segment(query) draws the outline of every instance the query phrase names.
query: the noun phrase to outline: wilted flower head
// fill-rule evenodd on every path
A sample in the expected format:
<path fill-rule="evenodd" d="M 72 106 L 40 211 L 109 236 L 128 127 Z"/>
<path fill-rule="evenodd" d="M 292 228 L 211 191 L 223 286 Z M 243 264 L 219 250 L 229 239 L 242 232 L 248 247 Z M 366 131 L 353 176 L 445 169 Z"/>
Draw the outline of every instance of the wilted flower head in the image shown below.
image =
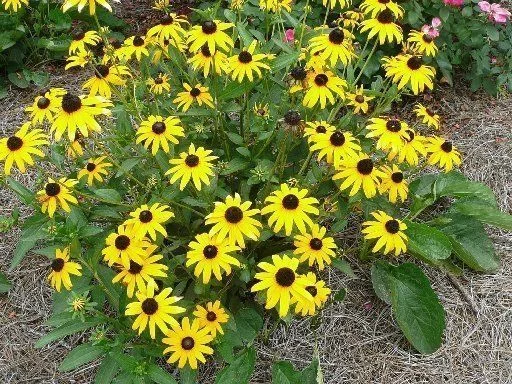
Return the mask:
<path fill-rule="evenodd" d="M 480 1 L 478 4 L 480 10 L 488 15 L 488 19 L 496 23 L 500 23 L 504 24 L 507 23 L 511 16 L 510 12 L 499 4 L 497 3 L 490 4 L 489 2 L 485 1 Z"/>

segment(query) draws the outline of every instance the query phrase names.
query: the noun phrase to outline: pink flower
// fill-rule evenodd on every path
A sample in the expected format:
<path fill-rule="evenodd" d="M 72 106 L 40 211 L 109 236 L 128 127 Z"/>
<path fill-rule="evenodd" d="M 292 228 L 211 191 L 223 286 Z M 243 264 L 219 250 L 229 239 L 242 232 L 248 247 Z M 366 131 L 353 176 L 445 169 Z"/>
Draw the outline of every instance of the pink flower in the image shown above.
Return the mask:
<path fill-rule="evenodd" d="M 285 32 L 285 34 L 284 41 L 289 43 L 293 43 L 295 40 L 295 30 L 293 29 L 287 29 Z"/>
<path fill-rule="evenodd" d="M 495 3 L 491 4 L 486 1 L 480 1 L 478 4 L 480 10 L 488 15 L 488 19 L 496 23 L 500 23 L 504 24 L 507 23 L 511 16 L 512 16 L 510 12 L 499 4 Z"/>
<path fill-rule="evenodd" d="M 444 4 L 447 5 L 456 7 L 460 7 L 464 4 L 464 0 L 444 0 Z"/>
<path fill-rule="evenodd" d="M 423 33 L 428 35 L 433 38 L 435 38 L 439 36 L 439 29 L 442 23 L 440 19 L 436 17 L 431 21 L 431 25 L 425 24 L 421 29 Z"/>

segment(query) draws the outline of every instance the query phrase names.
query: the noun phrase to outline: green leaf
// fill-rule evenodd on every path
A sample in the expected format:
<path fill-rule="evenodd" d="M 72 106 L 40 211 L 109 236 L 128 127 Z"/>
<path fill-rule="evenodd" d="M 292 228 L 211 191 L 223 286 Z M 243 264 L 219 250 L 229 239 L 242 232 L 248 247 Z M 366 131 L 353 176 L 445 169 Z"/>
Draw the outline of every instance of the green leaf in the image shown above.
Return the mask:
<path fill-rule="evenodd" d="M 9 271 L 11 271 L 19 265 L 29 250 L 30 250 L 36 245 L 37 241 L 47 236 L 48 217 L 41 214 L 37 214 L 27 219 L 22 226 L 23 229 L 18 243 L 14 251 L 13 258 L 10 265 Z"/>
<path fill-rule="evenodd" d="M 408 253 L 421 259 L 435 264 L 439 260 L 443 260 L 449 258 L 452 252 L 452 248 L 450 240 L 444 233 L 437 229 L 424 224 L 412 222 L 407 220 L 406 222 L 407 226 L 405 233 L 408 237 L 407 248 Z"/>
<path fill-rule="evenodd" d="M 7 183 L 12 190 L 13 190 L 20 200 L 20 201 L 26 205 L 30 205 L 33 202 L 35 198 L 35 194 L 30 190 L 17 181 L 12 178 L 10 176 L 6 178 Z"/>
<path fill-rule="evenodd" d="M 489 239 L 482 224 L 472 217 L 460 214 L 451 214 L 439 217 L 437 221 L 445 221 L 438 225 L 439 229 L 448 236 L 452 244 L 453 250 L 457 258 L 473 269 L 479 271 L 484 271 L 488 272 L 497 270 L 499 267 L 499 258 L 495 253 L 492 241 Z"/>
<path fill-rule="evenodd" d="M 498 209 L 484 201 L 477 199 L 464 199 L 456 202 L 452 205 L 450 211 L 453 212 L 462 214 L 473 217 L 479 221 L 484 223 L 502 228 L 509 231 L 512 231 L 512 215 L 499 211 Z"/>
<path fill-rule="evenodd" d="M 242 170 L 248 167 L 250 163 L 248 160 L 243 159 L 239 157 L 235 157 L 228 163 L 226 167 L 221 173 L 223 175 L 228 175 Z"/>
<path fill-rule="evenodd" d="M 83 322 L 78 319 L 73 320 L 66 323 L 42 337 L 35 343 L 35 348 L 41 348 L 56 340 L 60 339 L 66 336 L 85 330 L 103 323 L 105 321 L 100 318 L 93 318 L 83 321 Z"/>
<path fill-rule="evenodd" d="M 180 384 L 196 384 L 197 382 L 197 370 L 195 370 L 191 369 L 188 365 L 181 369 L 180 370 Z"/>
<path fill-rule="evenodd" d="M 115 204 L 121 202 L 121 196 L 117 190 L 113 189 L 99 189 L 94 191 L 94 194 L 104 201 L 108 203 L 112 203 Z"/>
<path fill-rule="evenodd" d="M 148 375 L 150 379 L 159 384 L 177 384 L 177 381 L 173 378 L 174 377 L 160 367 L 154 364 L 150 365 L 150 366 L 148 370 Z"/>
<path fill-rule="evenodd" d="M 250 347 L 243 352 L 229 365 L 219 372 L 216 378 L 215 384 L 248 384 L 255 367 L 256 352 L 254 348 Z"/>
<path fill-rule="evenodd" d="M 319 362 L 315 357 L 309 365 L 301 371 L 296 371 L 291 363 L 286 361 L 279 361 L 273 364 L 272 369 L 272 384 L 318 384 L 317 378 Z"/>
<path fill-rule="evenodd" d="M 380 265 L 374 263 L 371 268 L 371 279 L 374 290 L 378 298 L 385 302 L 387 304 L 391 305 L 391 285 L 388 280 L 389 276 L 387 269 Z"/>
<path fill-rule="evenodd" d="M 243 145 L 244 141 L 243 137 L 236 133 L 230 132 L 226 132 L 226 134 L 228 137 L 230 141 L 237 145 Z"/>
<path fill-rule="evenodd" d="M 247 92 L 252 88 L 253 84 L 244 80 L 242 83 L 235 81 L 229 82 L 228 85 L 222 88 L 222 91 L 219 96 L 219 99 L 226 101 L 232 99 L 239 97 Z"/>
<path fill-rule="evenodd" d="M 247 343 L 252 342 L 260 331 L 263 326 L 263 319 L 261 315 L 255 310 L 251 308 L 242 308 L 235 314 L 235 318 L 236 326 L 239 336 Z"/>
<path fill-rule="evenodd" d="M 13 84 L 18 87 L 23 89 L 29 87 L 30 83 L 29 82 L 22 73 L 17 72 L 13 72 L 8 74 L 8 78 L 11 82 Z"/>
<path fill-rule="evenodd" d="M 346 260 L 338 258 L 336 258 L 332 260 L 332 266 L 344 273 L 348 276 L 352 278 L 356 278 L 357 277 L 353 271 L 353 270 L 350 265 Z"/>
<path fill-rule="evenodd" d="M 103 360 L 97 372 L 94 380 L 94 384 L 110 384 L 116 375 L 119 370 L 119 367 L 115 360 L 110 357 L 111 356 L 106 356 Z"/>
<path fill-rule="evenodd" d="M 489 187 L 482 183 L 469 180 L 462 174 L 460 172 L 452 171 L 453 172 L 439 174 L 435 183 L 434 184 L 434 198 L 436 199 L 443 196 L 447 196 L 459 198 L 468 197 L 477 197 L 495 206 L 497 205 L 493 191 Z"/>
<path fill-rule="evenodd" d="M 91 343 L 85 343 L 78 346 L 71 350 L 60 364 L 58 368 L 61 372 L 69 371 L 75 369 L 96 359 L 105 353 L 102 347 L 96 346 Z"/>
<path fill-rule="evenodd" d="M 372 276 L 375 269 L 384 284 L 391 300 L 392 308 L 399 326 L 410 343 L 420 352 L 424 354 L 429 354 L 437 350 L 441 344 L 445 323 L 445 317 L 444 310 L 424 273 L 414 264 L 406 263 L 396 267 L 384 261 L 376 261 L 372 268 Z"/>
<path fill-rule="evenodd" d="M 299 52 L 292 52 L 294 53 L 289 53 L 281 54 L 274 60 L 272 62 L 272 69 L 275 71 L 280 71 L 280 70 L 288 67 L 297 62 L 299 56 Z"/>
<path fill-rule="evenodd" d="M 4 274 L 0 272 L 0 293 L 4 293 L 8 292 L 12 285 L 12 283 L 8 280 Z"/>

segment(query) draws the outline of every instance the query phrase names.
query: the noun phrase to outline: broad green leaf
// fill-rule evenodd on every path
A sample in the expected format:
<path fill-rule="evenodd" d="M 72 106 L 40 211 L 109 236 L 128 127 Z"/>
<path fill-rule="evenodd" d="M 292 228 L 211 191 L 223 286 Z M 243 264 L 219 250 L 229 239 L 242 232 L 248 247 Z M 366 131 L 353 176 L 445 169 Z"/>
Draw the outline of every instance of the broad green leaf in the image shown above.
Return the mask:
<path fill-rule="evenodd" d="M 273 364 L 272 369 L 272 384 L 318 384 L 317 377 L 319 364 L 316 358 L 312 360 L 309 366 L 308 366 L 301 371 L 296 371 L 291 363 L 287 361 L 279 361 Z"/>
<path fill-rule="evenodd" d="M 448 214 L 437 219 L 446 221 L 437 227 L 448 236 L 452 244 L 453 250 L 457 258 L 458 258 L 474 270 L 488 272 L 497 270 L 499 267 L 499 258 L 496 254 L 492 242 L 487 235 L 482 224 L 474 218 L 460 214 Z"/>
<path fill-rule="evenodd" d="M 191 369 L 187 364 L 184 368 L 180 369 L 180 384 L 196 384 L 197 382 L 197 370 L 195 370 Z"/>
<path fill-rule="evenodd" d="M 242 308 L 234 315 L 238 334 L 247 343 L 252 342 L 260 331 L 263 326 L 263 319 L 261 315 L 255 310 L 251 308 Z"/>
<path fill-rule="evenodd" d="M 421 259 L 435 264 L 439 260 L 443 260 L 449 258 L 452 252 L 452 248 L 450 240 L 444 233 L 437 229 L 429 226 L 425 224 L 406 221 L 407 227 L 405 233 L 408 237 L 407 248 L 408 253 L 418 257 Z"/>
<path fill-rule="evenodd" d="M 215 380 L 215 384 L 248 384 L 255 367 L 256 352 L 254 348 L 250 347 L 244 351 L 229 365 L 219 372 Z"/>
<path fill-rule="evenodd" d="M 484 201 L 477 199 L 466 199 L 455 202 L 451 207 L 450 211 L 473 217 L 479 221 L 484 223 L 502 228 L 509 231 L 512 231 L 512 215 L 499 211 L 498 209 Z"/>
<path fill-rule="evenodd" d="M 274 71 L 278 71 L 282 69 L 286 68 L 296 63 L 298 59 L 299 55 L 299 52 L 292 52 L 294 53 L 289 53 L 281 54 L 274 60 L 272 62 L 272 67 Z"/>
<path fill-rule="evenodd" d="M 150 365 L 150 366 L 148 370 L 148 375 L 150 379 L 159 384 L 177 384 L 177 381 L 173 378 L 174 377 L 160 367 L 154 364 Z"/>
<path fill-rule="evenodd" d="M 82 322 L 82 321 L 78 319 L 72 320 L 62 325 L 39 339 L 35 344 L 35 348 L 41 348 L 56 340 L 60 339 L 66 336 L 79 332 L 83 331 L 103 323 L 105 321 L 100 318 L 90 318 Z"/>
<path fill-rule="evenodd" d="M 116 375 L 119 370 L 119 367 L 115 360 L 110 357 L 111 356 L 106 356 L 103 360 L 99 367 L 94 380 L 94 384 L 110 384 Z"/>
<path fill-rule="evenodd" d="M 119 192 L 114 189 L 99 189 L 94 191 L 94 194 L 100 198 L 102 200 L 108 203 L 113 203 L 113 204 L 121 202 L 121 197 L 119 193 Z"/>
<path fill-rule="evenodd" d="M 374 263 L 371 268 L 371 279 L 374 290 L 378 298 L 390 305 L 392 301 L 391 298 L 391 285 L 388 280 L 390 275 L 390 267 L 386 264 L 382 264 Z"/>
<path fill-rule="evenodd" d="M 51 317 L 44 322 L 44 325 L 50 327 L 59 327 L 64 324 L 71 321 L 72 319 L 72 313 L 70 312 L 62 312 L 54 314 Z"/>
<path fill-rule="evenodd" d="M 35 198 L 35 194 L 30 190 L 17 181 L 12 178 L 10 176 L 6 178 L 7 183 L 9 186 L 15 193 L 18 197 L 24 204 L 29 205 L 33 202 Z"/>
<path fill-rule="evenodd" d="M 476 197 L 486 201 L 496 207 L 496 200 L 493 192 L 489 187 L 482 183 L 469 180 L 462 174 L 460 172 L 452 171 L 453 172 L 439 174 L 433 187 L 434 197 L 436 199 L 440 197 L 445 196 L 460 198 L 467 197 Z"/>
<path fill-rule="evenodd" d="M 36 245 L 37 241 L 48 235 L 47 228 L 49 219 L 44 215 L 40 214 L 36 214 L 25 220 L 22 226 L 23 229 L 19 240 L 14 251 L 13 258 L 10 265 L 9 271 L 11 271 L 19 265 L 29 250 L 30 250 Z"/>
<path fill-rule="evenodd" d="M 64 372 L 72 370 L 77 368 L 84 364 L 91 362 L 99 357 L 105 353 L 102 347 L 96 346 L 91 343 L 87 343 L 79 345 L 69 352 L 61 363 L 58 368 L 60 372 Z"/>
<path fill-rule="evenodd" d="M 352 278 L 356 278 L 357 277 L 353 271 L 352 267 L 350 265 L 346 260 L 338 258 L 336 258 L 332 260 L 332 266 L 344 273 L 348 276 Z"/>
<path fill-rule="evenodd" d="M 0 293 L 4 293 L 8 292 L 12 285 L 12 283 L 8 280 L 4 274 L 0 272 Z"/>

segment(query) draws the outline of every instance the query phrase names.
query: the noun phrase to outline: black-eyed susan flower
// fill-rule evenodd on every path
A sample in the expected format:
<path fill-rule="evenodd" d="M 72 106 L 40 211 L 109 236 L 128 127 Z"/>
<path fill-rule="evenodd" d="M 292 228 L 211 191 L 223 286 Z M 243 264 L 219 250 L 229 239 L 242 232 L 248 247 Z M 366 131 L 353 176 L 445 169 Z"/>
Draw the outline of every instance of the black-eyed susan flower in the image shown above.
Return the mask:
<path fill-rule="evenodd" d="M 90 159 L 87 163 L 84 168 L 79 171 L 77 176 L 79 180 L 83 178 L 87 179 L 87 183 L 90 187 L 93 185 L 95 180 L 101 183 L 103 182 L 105 176 L 109 174 L 108 168 L 112 166 L 112 164 L 108 162 L 104 162 L 107 156 L 102 156 L 94 159 Z"/>
<path fill-rule="evenodd" d="M 308 137 L 308 142 L 312 142 L 317 135 L 326 135 L 327 137 L 337 129 L 332 125 L 326 121 L 314 121 L 312 122 L 307 122 L 304 131 L 304 137 Z"/>
<path fill-rule="evenodd" d="M 407 123 L 394 118 L 379 117 L 370 119 L 366 127 L 369 132 L 365 136 L 369 138 L 377 138 L 376 148 L 379 149 L 397 151 L 402 147 L 407 136 L 406 130 L 408 129 Z"/>
<path fill-rule="evenodd" d="M 331 9 L 334 9 L 338 3 L 341 6 L 339 7 L 343 9 L 349 6 L 351 2 L 350 0 L 322 0 L 323 5 Z"/>
<path fill-rule="evenodd" d="M 164 175 L 171 175 L 170 183 L 172 184 L 181 179 L 179 187 L 182 191 L 191 180 L 198 191 L 202 189 L 202 184 L 210 185 L 210 177 L 214 175 L 212 162 L 219 157 L 211 155 L 213 151 L 200 147 L 196 149 L 193 143 L 191 143 L 187 152 L 180 152 L 180 159 L 171 159 L 169 162 L 172 166 Z"/>
<path fill-rule="evenodd" d="M 245 3 L 245 0 L 231 0 L 230 8 L 234 10 L 241 10 L 243 7 Z"/>
<path fill-rule="evenodd" d="M 131 75 L 128 67 L 124 65 L 116 65 L 100 64 L 95 67 L 95 72 L 93 76 L 86 80 L 82 87 L 84 89 L 89 89 L 89 95 L 99 95 L 104 97 L 110 99 L 112 95 L 111 86 L 123 86 L 127 81 L 122 77 L 127 77 Z"/>
<path fill-rule="evenodd" d="M 424 64 L 421 57 L 408 54 L 399 54 L 398 56 L 392 57 L 387 57 L 383 58 L 383 66 L 386 73 L 386 77 L 391 78 L 392 82 L 397 84 L 398 89 L 403 89 L 407 84 L 416 96 L 426 88 L 433 89 L 433 81 L 436 72 L 434 68 Z"/>
<path fill-rule="evenodd" d="M 146 83 L 150 88 L 150 92 L 156 95 L 160 95 L 161 94 L 165 92 L 163 91 L 169 92 L 171 88 L 169 81 L 169 76 L 166 74 L 159 73 L 156 77 L 151 77 L 147 79 Z"/>
<path fill-rule="evenodd" d="M 198 277 L 202 276 L 203 283 L 206 284 L 210 281 L 212 274 L 218 281 L 222 281 L 222 273 L 230 275 L 233 266 L 240 266 L 240 262 L 234 257 L 230 253 L 240 250 L 240 248 L 230 241 L 228 237 L 221 239 L 216 235 L 211 235 L 207 233 L 203 233 L 196 236 L 194 241 L 189 244 L 191 250 L 187 252 L 186 259 L 186 266 L 189 267 L 195 264 L 194 275 Z"/>
<path fill-rule="evenodd" d="M 40 129 L 30 129 L 31 123 L 27 122 L 15 133 L 9 137 L 0 139 L 0 161 L 4 161 L 4 175 L 10 175 L 12 167 L 15 165 L 22 174 L 26 171 L 26 164 L 30 165 L 34 165 L 34 157 L 44 157 L 45 155 L 43 151 L 39 148 L 49 143 L 47 135 Z"/>
<path fill-rule="evenodd" d="M 357 152 L 361 151 L 361 147 L 356 139 L 351 132 L 336 130 L 331 132 L 323 134 L 316 134 L 312 136 L 312 141 L 313 143 L 310 148 L 310 152 L 318 151 L 318 160 L 320 161 L 325 157 L 327 162 L 337 167 L 343 158 L 357 156 Z"/>
<path fill-rule="evenodd" d="M 352 41 L 354 37 L 352 33 L 344 28 L 337 27 L 334 28 L 328 33 L 312 38 L 309 42 L 309 47 L 312 54 L 318 53 L 323 60 L 330 63 L 330 65 L 333 69 L 339 61 L 345 66 L 353 60 L 356 57 Z"/>
<path fill-rule="evenodd" d="M 57 181 L 49 178 L 47 183 L 45 185 L 44 189 L 37 192 L 37 196 L 38 200 L 41 204 L 41 211 L 44 213 L 48 213 L 49 217 L 53 217 L 56 210 L 59 206 L 66 212 L 70 212 L 71 208 L 68 204 L 78 204 L 76 197 L 72 194 L 73 188 L 79 181 L 72 179 L 61 178 Z"/>
<path fill-rule="evenodd" d="M 64 0 L 62 7 L 64 13 L 71 8 L 77 6 L 78 12 L 82 11 L 84 7 L 88 5 L 89 9 L 89 14 L 92 15 L 96 14 L 96 3 L 103 7 L 107 9 L 108 11 L 112 12 L 112 8 L 106 0 Z"/>
<path fill-rule="evenodd" d="M 379 190 L 381 194 L 388 193 L 389 201 L 395 204 L 398 198 L 403 202 L 407 199 L 408 191 L 408 185 L 403 173 L 397 165 L 390 166 L 384 166 L 380 168 L 384 175 L 381 179 L 381 182 L 379 186 Z"/>
<path fill-rule="evenodd" d="M 200 321 L 200 326 L 209 329 L 211 335 L 215 339 L 217 332 L 224 335 L 224 332 L 222 328 L 222 324 L 227 323 L 229 319 L 229 316 L 221 305 L 220 301 L 216 300 L 215 302 L 208 302 L 205 306 L 197 305 L 196 310 L 192 313 Z"/>
<path fill-rule="evenodd" d="M 287 12 L 291 12 L 291 8 L 292 0 L 260 0 L 259 2 L 259 6 L 261 10 L 269 12 L 280 13 L 282 9 L 286 10 Z"/>
<path fill-rule="evenodd" d="M 269 106 L 268 104 L 256 103 L 253 108 L 255 115 L 261 118 L 267 119 L 269 116 Z"/>
<path fill-rule="evenodd" d="M 185 312 L 185 308 L 175 305 L 182 297 L 171 296 L 172 289 L 168 287 L 163 289 L 155 296 L 155 283 L 151 282 L 147 284 L 145 289 L 136 292 L 137 301 L 129 303 L 126 308 L 125 314 L 128 316 L 137 316 L 131 328 L 138 331 L 139 335 L 149 326 L 149 332 L 152 339 L 156 339 L 156 326 L 165 334 L 168 330 L 168 325 L 175 327 L 178 323 L 174 316 Z"/>
<path fill-rule="evenodd" d="M 420 120 L 421 118 L 422 123 L 427 125 L 436 129 L 439 129 L 440 121 L 440 116 L 434 112 L 429 108 L 424 106 L 421 104 L 417 104 L 414 109 L 414 111 L 416 115 Z"/>
<path fill-rule="evenodd" d="M 234 196 L 227 196 L 224 202 L 215 202 L 215 207 L 213 212 L 206 216 L 205 225 L 213 225 L 210 231 L 211 236 L 217 234 L 219 241 L 228 238 L 230 244 L 236 244 L 245 249 L 245 243 L 244 238 L 249 238 L 256 241 L 259 237 L 262 224 L 257 220 L 251 217 L 261 212 L 257 209 L 249 209 L 253 202 L 248 201 L 242 202 L 240 195 L 236 192 Z"/>
<path fill-rule="evenodd" d="M 87 51 L 86 47 L 87 45 L 92 46 L 96 46 L 101 40 L 101 38 L 97 32 L 93 30 L 84 32 L 81 28 L 72 33 L 72 40 L 69 47 L 69 53 L 70 55 L 74 54 L 78 52 L 83 52 Z"/>
<path fill-rule="evenodd" d="M 196 52 L 202 48 L 206 44 L 213 55 L 218 48 L 224 51 L 228 51 L 234 44 L 232 39 L 225 31 L 235 26 L 231 23 L 222 22 L 218 20 L 206 20 L 200 25 L 193 26 L 188 33 L 187 44 L 190 44 L 189 48 L 190 52 Z"/>
<path fill-rule="evenodd" d="M 114 263 L 123 265 L 124 268 L 129 269 L 131 260 L 139 264 L 143 264 L 143 257 L 146 253 L 146 249 L 150 244 L 146 239 L 142 239 L 135 234 L 133 227 L 124 225 L 119 225 L 116 232 L 109 234 L 105 240 L 105 246 L 102 251 L 102 255 L 109 266 L 112 266 Z"/>
<path fill-rule="evenodd" d="M 185 91 L 178 93 L 177 97 L 173 101 L 173 103 L 176 103 L 178 108 L 181 108 L 185 113 L 195 101 L 200 106 L 204 104 L 214 109 L 213 98 L 209 92 L 209 88 L 202 85 L 198 83 L 193 87 L 188 84 L 189 83 L 184 83 L 183 86 L 185 89 Z"/>
<path fill-rule="evenodd" d="M 408 37 L 407 41 L 415 54 L 434 57 L 437 53 L 438 49 L 435 42 L 433 37 L 429 34 L 421 31 L 411 31 Z"/>
<path fill-rule="evenodd" d="M 379 177 L 383 177 L 383 173 L 375 165 L 368 155 L 361 153 L 354 157 L 350 157 L 343 160 L 337 170 L 337 173 L 333 176 L 333 180 L 344 179 L 340 186 L 340 190 L 351 188 L 349 195 L 353 196 L 361 189 L 363 189 L 364 194 L 367 198 L 371 198 L 377 194 L 377 188 L 379 184 Z"/>
<path fill-rule="evenodd" d="M 356 8 L 356 9 L 343 12 L 340 16 L 340 20 L 339 24 L 343 25 L 345 28 L 349 28 L 353 29 L 357 27 L 362 20 L 364 19 L 364 15 L 360 10 Z"/>
<path fill-rule="evenodd" d="M 241 83 L 246 76 L 251 83 L 254 79 L 253 71 L 257 76 L 260 79 L 262 75 L 261 69 L 269 70 L 271 68 L 262 60 L 267 59 L 268 55 L 260 53 L 255 55 L 255 51 L 257 46 L 257 41 L 253 40 L 249 47 L 243 50 L 237 55 L 229 57 L 227 62 L 231 78 Z"/>
<path fill-rule="evenodd" d="M 266 205 L 261 211 L 262 215 L 270 214 L 268 221 L 268 225 L 277 233 L 284 227 L 287 237 L 291 234 L 294 227 L 297 227 L 300 233 L 305 234 L 307 231 L 306 224 L 310 229 L 314 224 L 310 216 L 319 215 L 319 210 L 314 206 L 318 204 L 318 199 L 311 197 L 306 197 L 308 193 L 307 189 L 290 188 L 286 183 L 282 183 L 279 189 L 275 191 L 265 199 Z"/>
<path fill-rule="evenodd" d="M 410 165 L 416 166 L 419 162 L 419 156 L 426 156 L 427 152 L 425 146 L 426 138 L 416 133 L 410 128 L 406 130 L 406 137 L 403 146 L 397 151 L 390 151 L 388 155 L 388 159 L 391 160 L 397 158 L 400 163 L 406 162 Z"/>
<path fill-rule="evenodd" d="M 5 10 L 8 11 L 11 7 L 13 12 L 17 12 L 19 8 L 20 10 L 22 6 L 23 5 L 28 6 L 29 4 L 29 0 L 2 0 L 2 6 L 3 4 Z"/>
<path fill-rule="evenodd" d="M 459 166 L 461 163 L 461 157 L 460 153 L 455 146 L 451 142 L 439 137 L 430 137 L 425 145 L 426 150 L 429 154 L 428 158 L 428 162 L 431 166 L 436 164 L 443 168 L 446 173 L 453 169 L 454 165 Z"/>
<path fill-rule="evenodd" d="M 306 276 L 309 285 L 307 285 L 305 289 L 310 293 L 314 300 L 310 301 L 301 301 L 296 303 L 295 309 L 295 313 L 299 314 L 299 313 L 303 316 L 313 316 L 325 303 L 328 299 L 331 293 L 331 289 L 325 286 L 325 282 L 322 280 L 317 280 L 316 275 L 312 272 L 308 272 Z"/>
<path fill-rule="evenodd" d="M 185 134 L 179 118 L 174 116 L 169 116 L 165 118 L 161 116 L 149 115 L 146 120 L 142 121 L 136 134 L 137 136 L 136 143 L 142 143 L 147 150 L 151 147 L 152 154 L 156 155 L 157 151 L 161 148 L 165 153 L 169 153 L 169 142 L 176 144 L 180 143 L 176 137 L 183 137 Z"/>
<path fill-rule="evenodd" d="M 55 115 L 58 111 L 60 107 L 62 96 L 67 93 L 64 89 L 60 88 L 53 88 L 43 94 L 36 97 L 32 105 L 25 108 L 25 111 L 30 114 L 31 121 L 34 123 L 42 124 L 45 120 L 49 122 L 53 121 Z"/>
<path fill-rule="evenodd" d="M 366 114 L 369 108 L 369 104 L 368 102 L 374 99 L 374 96 L 370 96 L 365 93 L 363 86 L 358 88 L 352 93 L 347 93 L 346 97 L 348 105 L 353 107 L 353 111 L 357 114 L 362 113 Z"/>
<path fill-rule="evenodd" d="M 157 203 L 150 206 L 144 204 L 129 214 L 130 218 L 127 219 L 124 224 L 131 226 L 134 234 L 140 238 L 144 238 L 147 234 L 153 240 L 155 241 L 157 237 L 157 232 L 161 234 L 165 237 L 167 236 L 167 231 L 163 225 L 169 220 L 174 217 L 174 213 L 170 209 L 168 205 Z"/>
<path fill-rule="evenodd" d="M 219 50 L 212 54 L 209 49 L 207 44 L 204 44 L 188 61 L 192 67 L 196 71 L 202 69 L 204 77 L 208 77 L 210 73 L 214 73 L 220 76 L 227 68 L 227 58 L 226 54 Z"/>
<path fill-rule="evenodd" d="M 63 135 L 67 132 L 69 140 L 73 140 L 78 130 L 83 137 L 88 137 L 90 131 L 101 131 L 101 127 L 94 117 L 101 115 L 107 115 L 111 114 L 110 108 L 113 104 L 107 99 L 100 96 L 78 96 L 68 92 L 61 98 L 61 105 L 56 115 L 49 131 L 54 132 L 55 140 L 60 140 Z"/>
<path fill-rule="evenodd" d="M 320 103 L 320 107 L 324 110 L 327 105 L 327 101 L 330 104 L 334 104 L 337 96 L 344 98 L 345 96 L 345 90 L 347 87 L 347 82 L 329 71 L 325 71 L 323 72 L 315 72 L 308 83 L 308 88 L 303 100 L 303 105 L 309 108 L 313 108 L 316 104 Z"/>
<path fill-rule="evenodd" d="M 292 300 L 295 302 L 300 302 L 306 305 L 313 300 L 312 295 L 305 289 L 309 284 L 309 280 L 304 276 L 300 275 L 296 272 L 299 264 L 298 258 L 292 258 L 286 255 L 281 256 L 277 255 L 272 255 L 272 263 L 266 262 L 262 262 L 258 263 L 258 268 L 264 271 L 255 274 L 255 279 L 260 281 L 251 287 L 251 292 L 256 292 L 266 290 L 266 309 L 271 309 L 279 305 L 278 314 L 282 318 L 288 314 Z"/>
<path fill-rule="evenodd" d="M 377 240 L 372 250 L 374 253 L 384 248 L 383 253 L 386 254 L 394 250 L 395 256 L 405 253 L 407 248 L 406 243 L 408 238 L 404 232 L 407 228 L 406 224 L 401 221 L 390 216 L 386 213 L 382 211 L 375 211 L 370 214 L 376 219 L 363 222 L 364 229 L 361 230 L 366 240 Z"/>
<path fill-rule="evenodd" d="M 67 70 L 71 68 L 78 67 L 84 68 L 93 58 L 93 56 L 92 52 L 88 51 L 80 51 L 73 55 L 69 56 L 66 60 L 67 64 L 66 63 L 65 69 Z"/>
<path fill-rule="evenodd" d="M 147 284 L 155 284 L 155 278 L 168 276 L 167 275 L 168 266 L 167 266 L 158 262 L 164 258 L 161 254 L 151 254 L 156 250 L 157 246 L 155 245 L 150 245 L 141 256 L 143 262 L 140 264 L 130 259 L 129 268 L 124 267 L 121 263 L 117 265 L 119 272 L 112 280 L 113 283 L 120 282 L 127 287 L 127 296 L 132 299 L 136 287 L 138 291 L 145 291 L 147 288 Z"/>
<path fill-rule="evenodd" d="M 315 223 L 311 228 L 311 231 L 302 235 L 296 235 L 294 238 L 294 245 L 296 248 L 293 253 L 300 256 L 300 262 L 308 261 L 308 265 L 312 266 L 316 263 L 321 271 L 325 268 L 325 264 L 330 265 L 333 259 L 336 255 L 335 250 L 337 247 L 332 237 L 325 236 L 327 231 L 325 227 L 322 227 Z"/>
<path fill-rule="evenodd" d="M 173 363 L 178 362 L 178 368 L 183 368 L 188 364 L 194 371 L 198 366 L 198 362 L 206 363 L 205 355 L 209 355 L 213 354 L 213 350 L 208 344 L 214 339 L 210 334 L 209 328 L 205 327 L 201 327 L 199 319 L 194 319 L 191 324 L 188 317 L 183 317 L 181 325 L 175 323 L 171 324 L 171 329 L 166 333 L 166 337 L 162 339 L 163 343 L 169 345 L 163 352 L 164 354 L 171 353 L 168 362 Z"/>
<path fill-rule="evenodd" d="M 389 10 L 396 18 L 400 18 L 403 16 L 404 12 L 403 8 L 395 2 L 391 0 L 363 0 L 360 6 L 361 11 L 365 14 L 369 15 L 370 17 L 374 18 L 381 12 L 385 10 Z"/>
<path fill-rule="evenodd" d="M 365 20 L 361 23 L 361 33 L 369 32 L 368 39 L 372 39 L 375 35 L 378 39 L 381 45 L 385 44 L 387 40 L 390 43 L 394 42 L 401 43 L 403 39 L 402 29 L 399 25 L 395 23 L 393 13 L 388 8 L 378 14 L 376 18 L 372 18 Z"/>
<path fill-rule="evenodd" d="M 183 27 L 184 24 L 188 24 L 188 21 L 182 15 L 178 15 L 174 13 L 168 13 L 155 25 L 148 30 L 146 36 L 151 38 L 154 37 L 158 40 L 162 42 L 166 40 L 172 41 L 174 46 L 177 46 L 183 42 L 186 35 L 186 31 Z"/>
<path fill-rule="evenodd" d="M 81 270 L 82 268 L 80 264 L 72 261 L 70 261 L 69 248 L 66 248 L 60 249 L 56 249 L 55 257 L 51 263 L 51 271 L 48 277 L 50 284 L 57 292 L 61 292 L 61 285 L 67 290 L 71 290 L 72 286 L 70 275 L 78 276 L 82 276 Z"/>
<path fill-rule="evenodd" d="M 148 48 L 153 44 L 153 39 L 151 38 L 139 35 L 128 37 L 125 41 L 121 49 L 120 47 L 119 54 L 129 61 L 133 56 L 139 61 L 144 57 L 149 57 L 149 52 Z"/>
<path fill-rule="evenodd" d="M 75 158 L 83 155 L 83 138 L 79 131 L 75 132 L 75 136 L 74 140 L 69 143 L 66 153 L 68 157 L 68 158 L 73 159 Z"/>

